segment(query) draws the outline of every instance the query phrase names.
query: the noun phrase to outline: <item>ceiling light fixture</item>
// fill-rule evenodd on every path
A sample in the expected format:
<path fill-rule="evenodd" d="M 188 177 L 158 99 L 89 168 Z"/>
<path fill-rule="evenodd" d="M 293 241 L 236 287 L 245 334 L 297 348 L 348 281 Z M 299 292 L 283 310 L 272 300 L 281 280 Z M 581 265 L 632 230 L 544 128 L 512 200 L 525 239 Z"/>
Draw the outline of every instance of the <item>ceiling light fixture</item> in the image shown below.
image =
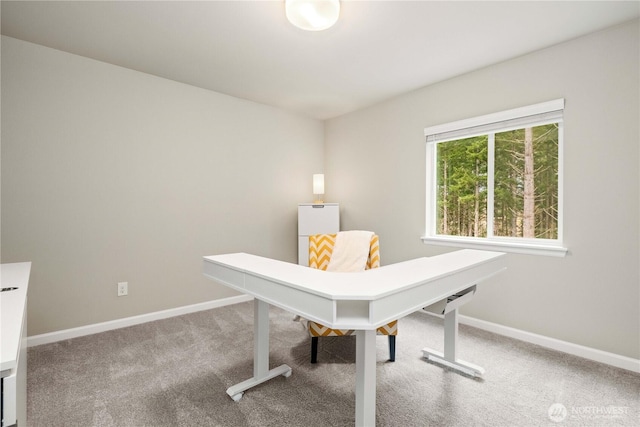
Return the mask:
<path fill-rule="evenodd" d="M 320 31 L 331 27 L 337 22 L 340 11 L 340 5 L 339 0 L 285 0 L 285 6 L 287 19 L 295 26 L 304 30 L 313 31 Z"/>

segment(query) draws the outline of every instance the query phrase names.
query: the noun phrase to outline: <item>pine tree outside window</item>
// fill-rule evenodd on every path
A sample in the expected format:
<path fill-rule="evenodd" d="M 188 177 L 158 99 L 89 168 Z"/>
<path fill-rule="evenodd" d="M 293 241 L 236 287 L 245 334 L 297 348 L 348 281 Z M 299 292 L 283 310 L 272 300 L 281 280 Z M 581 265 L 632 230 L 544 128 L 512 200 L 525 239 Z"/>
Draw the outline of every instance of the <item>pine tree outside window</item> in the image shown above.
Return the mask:
<path fill-rule="evenodd" d="M 548 255 L 563 256 L 567 253 L 562 240 L 562 151 L 564 99 L 544 103 L 442 125 L 426 128 L 427 148 L 427 202 L 425 243 Z"/>

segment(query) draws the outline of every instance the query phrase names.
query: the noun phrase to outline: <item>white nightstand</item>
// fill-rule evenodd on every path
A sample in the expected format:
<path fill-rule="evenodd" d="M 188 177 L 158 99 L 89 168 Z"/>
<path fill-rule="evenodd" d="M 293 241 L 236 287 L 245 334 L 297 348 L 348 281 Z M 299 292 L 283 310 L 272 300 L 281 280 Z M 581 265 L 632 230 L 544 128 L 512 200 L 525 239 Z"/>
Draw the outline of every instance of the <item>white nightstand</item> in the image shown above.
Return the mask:
<path fill-rule="evenodd" d="M 309 254 L 309 236 L 316 234 L 331 234 L 336 233 L 340 230 L 339 219 L 339 203 L 328 203 L 318 204 L 308 203 L 298 205 L 298 264 L 308 266 Z"/>

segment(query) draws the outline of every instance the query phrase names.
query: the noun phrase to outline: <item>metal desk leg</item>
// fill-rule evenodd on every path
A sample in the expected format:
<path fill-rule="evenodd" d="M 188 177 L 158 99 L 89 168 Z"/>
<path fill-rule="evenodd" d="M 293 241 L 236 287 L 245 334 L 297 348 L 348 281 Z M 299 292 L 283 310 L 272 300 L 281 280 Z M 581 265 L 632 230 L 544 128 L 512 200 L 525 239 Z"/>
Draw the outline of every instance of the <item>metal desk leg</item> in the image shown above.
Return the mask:
<path fill-rule="evenodd" d="M 256 298 L 254 301 L 254 372 L 253 377 L 240 383 L 228 388 L 226 392 L 236 402 L 240 400 L 244 392 L 254 386 L 262 383 L 280 375 L 287 377 L 291 376 L 292 370 L 288 365 L 284 364 L 273 369 L 269 370 L 269 304 Z"/>
<path fill-rule="evenodd" d="M 423 357 L 436 363 L 441 364 L 469 375 L 476 377 L 482 376 L 485 372 L 484 368 L 456 358 L 456 350 L 458 334 L 458 312 L 457 308 L 444 314 L 444 354 L 435 350 L 428 348 L 423 348 Z"/>
<path fill-rule="evenodd" d="M 375 426 L 376 409 L 376 330 L 360 330 L 356 332 L 356 402 L 355 425 L 358 427 L 371 427 Z"/>

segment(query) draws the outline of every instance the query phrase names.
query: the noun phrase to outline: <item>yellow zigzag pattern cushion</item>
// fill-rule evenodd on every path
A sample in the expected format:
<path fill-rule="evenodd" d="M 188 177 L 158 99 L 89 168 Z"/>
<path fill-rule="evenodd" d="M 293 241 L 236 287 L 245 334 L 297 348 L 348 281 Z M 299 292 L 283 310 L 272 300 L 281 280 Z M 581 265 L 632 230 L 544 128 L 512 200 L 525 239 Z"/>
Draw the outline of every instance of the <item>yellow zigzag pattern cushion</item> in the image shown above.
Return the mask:
<path fill-rule="evenodd" d="M 337 234 L 319 234 L 309 236 L 309 267 L 324 270 L 327 269 L 336 240 Z M 373 235 L 371 242 L 369 255 L 367 262 L 366 269 L 378 268 L 380 266 L 379 245 L 379 239 L 377 235 Z"/>
<path fill-rule="evenodd" d="M 311 336 L 321 337 L 334 336 L 345 336 L 352 335 L 356 330 L 346 330 L 332 329 L 312 321 L 308 321 L 309 328 L 309 332 Z M 398 331 L 397 326 L 397 320 L 392 322 L 377 329 L 377 334 L 382 335 L 397 335 Z"/>
<path fill-rule="evenodd" d="M 336 241 L 337 234 L 321 234 L 309 236 L 309 267 L 322 270 L 326 270 Z M 308 323 L 309 332 L 311 336 L 344 336 L 351 335 L 356 331 L 352 330 L 344 330 L 332 329 L 310 320 Z M 371 242 L 369 256 L 367 262 L 366 269 L 378 268 L 380 266 L 379 245 L 379 239 L 377 235 L 373 235 Z M 397 335 L 397 320 L 377 329 L 377 334 L 388 335 Z"/>

